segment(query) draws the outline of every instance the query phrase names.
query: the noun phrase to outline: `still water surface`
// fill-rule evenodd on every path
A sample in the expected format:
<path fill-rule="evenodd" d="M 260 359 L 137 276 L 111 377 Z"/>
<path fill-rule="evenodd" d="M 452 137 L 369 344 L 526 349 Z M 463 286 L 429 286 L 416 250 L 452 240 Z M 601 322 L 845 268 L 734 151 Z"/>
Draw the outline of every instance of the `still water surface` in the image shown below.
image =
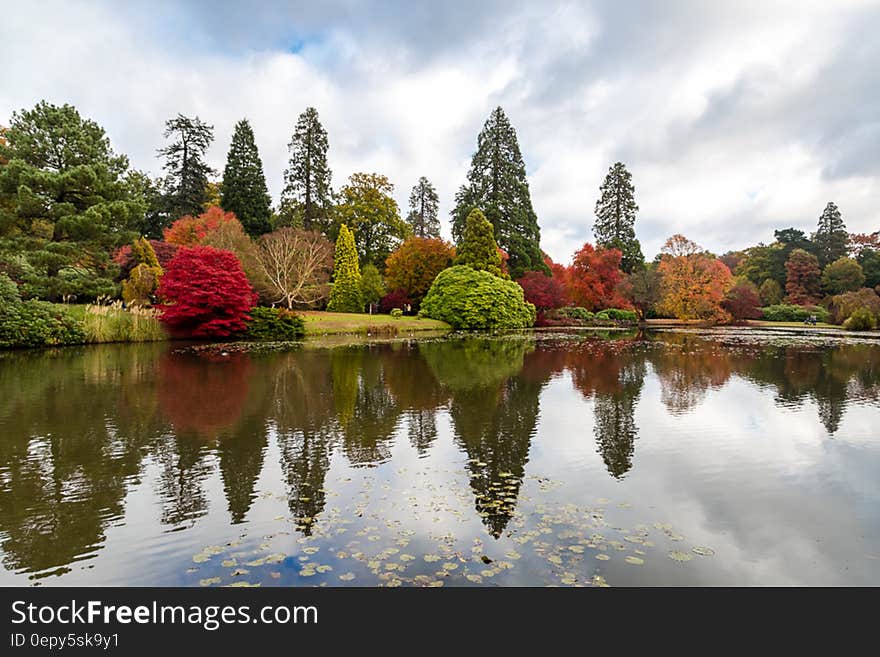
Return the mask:
<path fill-rule="evenodd" d="M 713 333 L 586 334 L 548 333 L 325 347 L 307 344 L 295 351 L 217 356 L 176 353 L 177 345 L 125 345 L 0 354 L 0 585 L 386 585 L 391 586 L 880 584 L 880 345 L 852 340 L 802 340 L 725 331 Z"/>

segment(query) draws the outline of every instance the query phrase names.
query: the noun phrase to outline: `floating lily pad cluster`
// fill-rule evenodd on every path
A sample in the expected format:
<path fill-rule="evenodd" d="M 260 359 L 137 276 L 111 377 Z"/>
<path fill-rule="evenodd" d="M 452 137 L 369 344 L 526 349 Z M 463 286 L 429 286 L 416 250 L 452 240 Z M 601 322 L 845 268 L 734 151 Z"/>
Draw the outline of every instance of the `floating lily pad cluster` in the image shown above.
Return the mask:
<path fill-rule="evenodd" d="M 368 474 L 359 479 L 363 489 L 349 496 L 346 507 L 329 506 L 318 516 L 309 518 L 278 516 L 273 521 L 293 527 L 254 537 L 245 534 L 223 545 L 210 545 L 194 555 L 188 572 L 200 586 L 420 586 L 424 587 L 501 585 L 606 586 L 614 583 L 616 568 L 647 568 L 671 560 L 679 564 L 715 555 L 707 546 L 688 547 L 683 536 L 667 523 L 640 524 L 628 529 L 614 525 L 606 518 L 611 509 L 629 511 L 635 505 L 598 498 L 587 505 L 539 499 L 559 487 L 559 482 L 540 476 L 519 477 L 504 471 L 477 496 L 478 515 L 502 513 L 508 518 L 505 532 L 496 538 L 487 526 L 475 520 L 473 510 L 474 490 L 459 476 L 455 484 L 437 485 L 424 469 L 414 480 L 423 482 L 419 489 L 406 489 L 403 496 L 395 496 L 392 484 Z M 329 505 L 341 493 L 325 490 Z M 475 459 L 468 463 L 470 470 L 486 467 Z M 342 476 L 340 486 L 359 483 Z M 458 535 L 452 528 L 462 525 Z"/>

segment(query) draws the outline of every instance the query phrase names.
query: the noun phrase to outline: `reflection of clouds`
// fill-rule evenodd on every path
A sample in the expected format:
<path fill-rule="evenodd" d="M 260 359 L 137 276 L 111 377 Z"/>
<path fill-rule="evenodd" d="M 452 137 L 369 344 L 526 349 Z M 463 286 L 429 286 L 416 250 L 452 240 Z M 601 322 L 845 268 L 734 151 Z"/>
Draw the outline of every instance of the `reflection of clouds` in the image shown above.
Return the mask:
<path fill-rule="evenodd" d="M 876 501 L 880 496 L 876 472 L 880 464 L 880 444 L 870 441 L 869 428 L 877 425 L 878 409 L 865 406 L 851 406 L 833 442 L 818 421 L 815 402 L 781 411 L 772 395 L 735 375 L 723 388 L 709 392 L 701 404 L 685 415 L 672 415 L 661 399 L 661 384 L 654 375 L 647 376 L 634 419 L 641 429 L 636 464 L 626 480 L 613 485 L 598 454 L 591 449 L 588 430 L 589 405 L 567 390 L 549 387 L 541 403 L 545 408 L 532 452 L 531 470 L 550 472 L 561 461 L 569 464 L 562 478 L 566 499 L 588 501 L 600 495 L 634 504 L 642 522 L 670 522 L 687 540 L 674 546 L 710 545 L 718 552 L 711 562 L 698 561 L 699 571 L 692 567 L 655 573 L 663 583 L 795 584 L 876 583 L 878 565 L 865 559 L 870 544 L 876 546 L 879 537 L 865 528 L 876 526 Z M 653 559 L 665 559 L 664 550 L 657 549 Z"/>

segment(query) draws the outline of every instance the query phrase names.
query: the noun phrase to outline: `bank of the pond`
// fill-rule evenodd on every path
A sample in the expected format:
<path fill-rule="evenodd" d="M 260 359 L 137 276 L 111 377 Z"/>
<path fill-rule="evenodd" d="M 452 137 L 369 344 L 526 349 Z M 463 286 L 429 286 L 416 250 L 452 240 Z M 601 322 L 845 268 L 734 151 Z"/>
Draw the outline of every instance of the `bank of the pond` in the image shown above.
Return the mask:
<path fill-rule="evenodd" d="M 396 335 L 410 332 L 437 331 L 452 330 L 447 323 L 433 319 L 405 316 L 395 318 L 390 315 L 376 314 L 341 313 L 321 311 L 302 311 L 302 315 L 304 319 L 306 336 L 342 334 Z"/>

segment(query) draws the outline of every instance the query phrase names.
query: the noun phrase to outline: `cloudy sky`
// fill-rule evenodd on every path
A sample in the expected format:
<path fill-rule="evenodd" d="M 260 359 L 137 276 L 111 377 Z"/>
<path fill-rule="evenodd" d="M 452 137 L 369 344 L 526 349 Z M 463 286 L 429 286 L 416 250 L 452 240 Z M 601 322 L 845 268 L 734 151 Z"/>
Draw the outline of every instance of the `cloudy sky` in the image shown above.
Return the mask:
<path fill-rule="evenodd" d="M 492 108 L 501 104 L 517 129 L 542 233 L 542 247 L 557 261 L 567 262 L 575 248 L 592 236 L 593 209 L 602 179 L 613 161 L 624 161 L 633 174 L 640 211 L 636 229 L 649 258 L 669 235 L 679 231 L 717 253 L 772 239 L 774 228 L 794 226 L 811 231 L 827 200 L 838 203 L 851 232 L 880 230 L 880 0 L 770 1 L 520 2 L 511 1 L 375 2 L 348 0 L 313 2 L 42 2 L 34 0 L 5 7 L 0 25 L 0 124 L 7 124 L 12 112 L 42 100 L 71 104 L 106 128 L 117 151 L 130 155 L 133 166 L 157 174 L 163 122 L 177 113 L 195 114 L 216 127 L 209 162 L 222 171 L 234 121 L 247 116 L 253 124 L 273 199 L 278 200 L 292 126 L 305 106 L 315 105 L 328 132 L 335 188 L 355 171 L 377 171 L 391 177 L 402 209 L 417 178 L 425 174 L 439 190 L 445 235 L 454 194 L 464 180 L 478 132 Z"/>

